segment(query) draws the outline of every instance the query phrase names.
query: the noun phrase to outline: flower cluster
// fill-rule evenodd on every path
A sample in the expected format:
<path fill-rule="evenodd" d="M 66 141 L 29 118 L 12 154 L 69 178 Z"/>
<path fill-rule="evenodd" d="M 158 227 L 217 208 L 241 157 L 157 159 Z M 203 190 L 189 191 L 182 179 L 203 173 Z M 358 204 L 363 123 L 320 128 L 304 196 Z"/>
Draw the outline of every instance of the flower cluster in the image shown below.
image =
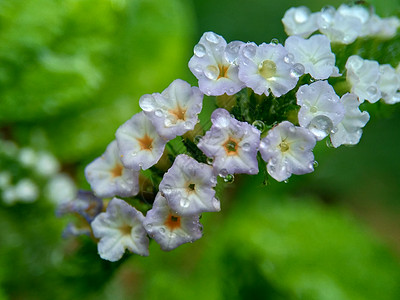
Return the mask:
<path fill-rule="evenodd" d="M 313 152 L 316 142 L 326 139 L 331 147 L 357 144 L 370 115 L 359 108 L 365 100 L 373 104 L 381 99 L 388 104 L 400 103 L 400 71 L 389 65 L 350 53 L 344 66 L 337 66 L 336 56 L 344 54 L 332 52 L 332 43 L 350 44 L 360 37 L 364 38 L 379 37 L 389 39 L 394 36 L 400 23 L 397 18 L 381 19 L 362 6 L 341 5 L 337 10 L 330 6 L 317 13 L 311 13 L 306 7 L 292 8 L 287 11 L 282 21 L 289 36 L 282 45 L 276 40 L 258 45 L 252 42 L 235 41 L 227 43 L 223 37 L 213 32 L 205 32 L 194 49 L 194 54 L 189 63 L 189 68 L 197 79 L 199 87 L 194 87 L 182 80 L 176 79 L 163 92 L 142 96 L 139 101 L 142 110 L 117 129 L 115 141 L 111 142 L 104 154 L 86 167 L 85 174 L 94 194 L 90 199 L 111 198 L 105 210 L 94 210 L 88 215 L 88 196 L 81 197 L 66 208 L 83 216 L 91 226 L 94 237 L 99 239 L 98 250 L 101 257 L 113 261 L 120 259 L 126 249 L 140 255 L 148 255 L 149 237 L 159 244 L 163 250 L 169 251 L 182 244 L 195 241 L 202 236 L 202 226 L 199 221 L 202 213 L 220 211 L 220 202 L 216 197 L 216 185 L 232 182 L 235 174 L 258 175 L 261 165 L 273 179 L 282 182 L 293 176 L 313 172 L 316 164 Z M 205 133 L 199 126 L 199 114 L 202 110 L 203 95 L 215 96 L 216 108 L 209 117 L 210 127 Z M 146 196 L 149 186 L 151 197 Z"/>

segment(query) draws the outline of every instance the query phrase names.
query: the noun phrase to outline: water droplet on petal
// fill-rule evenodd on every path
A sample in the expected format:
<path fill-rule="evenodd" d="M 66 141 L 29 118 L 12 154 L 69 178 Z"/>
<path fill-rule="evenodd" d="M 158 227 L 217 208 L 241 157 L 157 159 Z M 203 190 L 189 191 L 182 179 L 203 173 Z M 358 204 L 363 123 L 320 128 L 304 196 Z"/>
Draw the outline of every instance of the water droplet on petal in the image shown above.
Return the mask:
<path fill-rule="evenodd" d="M 153 98 L 150 96 L 143 96 L 140 100 L 140 107 L 141 107 L 143 111 L 147 112 L 152 111 L 155 109 L 154 102 Z"/>
<path fill-rule="evenodd" d="M 314 168 L 317 168 L 319 165 L 318 161 L 314 160 L 313 163 L 312 163 Z"/>
<path fill-rule="evenodd" d="M 210 157 L 206 157 L 208 158 L 206 160 L 207 164 L 212 165 L 214 161 L 214 159 Z"/>
<path fill-rule="evenodd" d="M 234 181 L 234 175 L 232 174 L 227 174 L 224 178 L 223 176 L 223 181 L 227 183 L 233 183 Z"/>
<path fill-rule="evenodd" d="M 378 88 L 374 86 L 371 86 L 367 88 L 367 92 L 370 97 L 372 98 L 376 96 L 378 92 Z"/>
<path fill-rule="evenodd" d="M 333 124 L 330 118 L 326 116 L 322 115 L 318 115 L 312 119 L 309 125 L 308 124 L 308 129 L 316 136 L 317 140 L 321 140 L 327 136 L 331 131 L 333 127 Z"/>
<path fill-rule="evenodd" d="M 197 57 L 201 58 L 202 57 L 206 54 L 206 49 L 203 44 L 199 44 L 195 45 L 194 49 L 194 53 Z"/>
<path fill-rule="evenodd" d="M 289 179 L 287 179 L 283 181 L 285 184 L 289 183 Z"/>
<path fill-rule="evenodd" d="M 146 228 L 149 230 L 151 230 L 153 225 L 150 223 L 146 225 Z"/>
<path fill-rule="evenodd" d="M 193 142 L 197 145 L 200 141 L 202 138 L 202 136 L 201 135 L 197 135 L 196 137 L 195 135 Z"/>
<path fill-rule="evenodd" d="M 253 126 L 257 129 L 261 131 L 262 133 L 265 128 L 265 125 L 263 121 L 259 120 L 257 120 L 253 122 L 252 125 Z"/>
<path fill-rule="evenodd" d="M 164 116 L 163 115 L 163 114 L 162 110 L 158 109 L 155 111 L 155 116 L 160 117 Z"/>
<path fill-rule="evenodd" d="M 183 125 L 184 127 L 184 128 L 188 130 L 193 129 L 194 126 L 193 126 L 192 122 L 188 121 L 186 121 L 186 123 L 185 121 Z"/>
<path fill-rule="evenodd" d="M 180 201 L 180 206 L 184 208 L 187 208 L 190 204 L 189 199 L 187 198 L 181 198 Z"/>
<path fill-rule="evenodd" d="M 290 75 L 293 77 L 299 77 L 304 74 L 305 70 L 304 66 L 302 64 L 298 63 L 294 64 L 293 66 L 290 70 Z"/>
<path fill-rule="evenodd" d="M 293 54 L 289 53 L 284 57 L 284 62 L 289 64 L 293 62 L 294 58 Z"/>
<path fill-rule="evenodd" d="M 219 171 L 219 175 L 220 177 L 224 177 L 228 175 L 229 174 L 227 170 L 223 168 L 224 169 L 222 169 Z"/>
<path fill-rule="evenodd" d="M 194 71 L 199 74 L 202 74 L 203 72 L 202 66 L 201 65 L 197 65 L 194 67 Z"/>
<path fill-rule="evenodd" d="M 270 44 L 274 45 L 278 45 L 279 44 L 279 40 L 277 38 L 273 38 L 273 40 L 272 38 Z"/>
<path fill-rule="evenodd" d="M 214 207 L 216 210 L 220 210 L 220 201 L 218 199 L 214 197 L 212 203 Z"/>
<path fill-rule="evenodd" d="M 164 234 L 165 232 L 165 228 L 164 227 L 160 227 L 159 231 L 160 231 L 161 234 Z"/>
<path fill-rule="evenodd" d="M 243 43 L 239 41 L 233 41 L 228 44 L 225 49 L 225 53 L 224 54 L 227 61 L 232 64 L 235 62 L 238 56 L 240 48 Z"/>
<path fill-rule="evenodd" d="M 210 42 L 210 43 L 217 44 L 219 41 L 219 35 L 218 37 L 215 33 L 211 32 L 207 32 L 206 35 L 206 40 Z"/>
<path fill-rule="evenodd" d="M 172 187 L 171 186 L 167 184 L 167 185 L 164 186 L 162 190 L 163 193 L 167 195 L 170 194 L 171 194 L 172 190 Z"/>
<path fill-rule="evenodd" d="M 243 55 L 247 58 L 251 59 L 255 56 L 257 47 L 255 44 L 248 44 L 244 46 L 243 51 Z"/>
<path fill-rule="evenodd" d="M 326 142 L 327 147 L 330 148 L 334 148 L 334 147 L 330 139 L 327 139 Z"/>
<path fill-rule="evenodd" d="M 245 151 L 249 151 L 251 149 L 251 145 L 248 143 L 244 143 L 241 148 Z"/>
<path fill-rule="evenodd" d="M 333 127 L 330 133 L 332 134 L 336 134 L 334 133 L 338 132 L 338 128 L 337 127 Z"/>
<path fill-rule="evenodd" d="M 204 71 L 205 76 L 209 79 L 214 80 L 216 80 L 218 78 L 219 74 L 219 70 L 216 66 L 212 65 L 209 65 Z"/>
<path fill-rule="evenodd" d="M 298 7 L 295 12 L 294 17 L 294 21 L 299 24 L 305 23 L 309 18 L 310 14 L 310 11 L 305 7 Z"/>

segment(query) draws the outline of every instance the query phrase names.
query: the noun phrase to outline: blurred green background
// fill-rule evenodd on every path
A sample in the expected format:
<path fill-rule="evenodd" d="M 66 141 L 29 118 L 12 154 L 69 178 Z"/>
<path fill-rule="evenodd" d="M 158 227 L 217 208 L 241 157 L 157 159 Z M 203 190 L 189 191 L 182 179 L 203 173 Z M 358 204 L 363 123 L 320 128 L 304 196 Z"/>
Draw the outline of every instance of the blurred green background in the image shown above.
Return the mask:
<path fill-rule="evenodd" d="M 400 161 L 397 156 L 400 151 L 400 105 L 388 106 L 378 104 L 374 107 L 360 143 L 355 147 L 328 148 L 322 141 L 314 151 L 319 164 L 314 173 L 291 178 L 288 184 L 271 182 L 264 188 L 261 176 L 237 176 L 234 184 L 229 184 L 220 196 L 222 209 L 218 214 L 203 214 L 204 237 L 195 243 L 182 246 L 171 252 L 162 252 L 155 243 L 151 244 L 149 258 L 126 254 L 124 261 L 112 263 L 99 259 L 95 243 L 85 236 L 74 239 L 62 239 L 61 234 L 69 218 L 55 218 L 55 205 L 44 196 L 33 203 L 0 204 L 0 299 L 288 299 L 394 299 L 400 299 Z M 83 175 L 85 165 L 101 154 L 119 126 L 138 111 L 138 99 L 142 94 L 160 92 L 176 78 L 181 78 L 195 85 L 196 81 L 187 66 L 192 50 L 204 31 L 213 31 L 230 40 L 268 42 L 273 38 L 286 39 L 280 19 L 290 6 L 308 5 L 313 12 L 328 4 L 339 6 L 341 1 L 283 1 L 142 0 L 0 0 L 0 138 L 14 141 L 18 146 L 53 152 L 61 164 L 61 170 L 73 178 L 79 188 L 88 188 Z M 399 12 L 399 0 L 371 1 L 379 15 L 386 16 Z M 0 163 L 1 171 L 8 169 L 7 160 Z"/>

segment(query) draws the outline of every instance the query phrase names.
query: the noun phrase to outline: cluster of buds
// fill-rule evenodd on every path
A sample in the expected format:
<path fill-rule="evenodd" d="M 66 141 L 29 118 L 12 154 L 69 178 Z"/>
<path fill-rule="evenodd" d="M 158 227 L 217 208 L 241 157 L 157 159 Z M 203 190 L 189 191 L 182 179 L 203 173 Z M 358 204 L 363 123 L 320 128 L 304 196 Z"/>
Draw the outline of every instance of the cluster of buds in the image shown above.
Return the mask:
<path fill-rule="evenodd" d="M 282 45 L 276 40 L 258 45 L 252 42 L 235 41 L 227 43 L 223 37 L 213 32 L 205 32 L 194 49 L 194 55 L 189 62 L 189 68 L 197 79 L 199 87 L 194 87 L 180 79 L 173 81 L 163 92 L 142 96 L 139 101 L 142 112 L 136 114 L 116 131 L 116 140 L 110 143 L 105 153 L 86 167 L 85 174 L 95 196 L 102 198 L 112 198 L 105 211 L 93 216 L 90 221 L 94 237 L 99 239 L 98 248 L 101 258 L 113 261 L 120 260 L 126 249 L 140 255 L 148 255 L 149 236 L 165 250 L 169 251 L 184 243 L 195 241 L 202 236 L 202 226 L 199 221 L 202 212 L 219 212 L 220 204 L 215 191 L 220 176 L 224 182 L 232 182 L 235 174 L 258 174 L 260 165 L 277 181 L 286 181 L 293 174 L 299 175 L 313 172 L 316 163 L 313 152 L 316 143 L 326 138 L 332 147 L 357 144 L 370 117 L 368 113 L 359 109 L 364 100 L 373 103 L 381 99 L 389 105 L 400 101 L 400 72 L 388 64 L 381 65 L 376 61 L 365 59 L 356 55 L 350 55 L 343 69 L 336 65 L 336 57 L 331 47 L 332 43 L 350 44 L 360 37 L 377 37 L 389 39 L 395 35 L 400 24 L 397 18 L 381 19 L 362 6 L 341 5 L 338 10 L 330 7 L 313 14 L 305 7 L 288 9 L 282 21 L 289 36 Z M 216 97 L 216 108 L 210 116 L 211 125 L 206 132 L 199 131 L 199 114 L 202 110 L 204 95 Z M 143 199 L 144 182 L 151 181 L 153 196 L 147 208 L 137 209 L 128 203 L 132 199 Z M 184 146 L 176 149 L 177 140 Z M 341 87 L 340 92 L 334 83 Z"/>

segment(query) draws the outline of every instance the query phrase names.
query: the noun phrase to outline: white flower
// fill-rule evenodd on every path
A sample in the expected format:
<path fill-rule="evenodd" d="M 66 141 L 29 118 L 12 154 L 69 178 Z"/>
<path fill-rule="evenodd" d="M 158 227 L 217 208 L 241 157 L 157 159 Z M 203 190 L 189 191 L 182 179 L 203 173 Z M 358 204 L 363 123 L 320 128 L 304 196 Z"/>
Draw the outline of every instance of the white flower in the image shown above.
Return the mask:
<path fill-rule="evenodd" d="M 396 71 L 389 63 L 384 65 L 380 65 L 379 70 L 380 68 L 380 77 L 378 81 L 378 85 L 381 92 L 382 98 L 383 101 L 388 104 L 394 104 L 400 102 L 400 91 L 399 93 L 400 85 L 400 75 L 396 73 Z"/>
<path fill-rule="evenodd" d="M 35 170 L 37 174 L 47 177 L 49 177 L 55 174 L 59 171 L 60 167 L 59 163 L 57 160 L 51 153 L 42 151 L 44 152 L 41 152 L 37 153 L 37 157 L 35 163 Z"/>
<path fill-rule="evenodd" d="M 309 73 L 315 79 L 328 79 L 332 74 L 337 75 L 339 70 L 335 65 L 335 55 L 332 53 L 329 39 L 323 35 L 314 35 L 307 40 L 297 36 L 292 36 L 286 39 L 285 44 L 287 51 L 293 55 L 293 60 L 295 63 L 299 63 L 303 65 L 305 69 L 305 73 Z"/>
<path fill-rule="evenodd" d="M 234 41 L 228 44 L 226 42 L 223 37 L 212 32 L 205 32 L 198 43 L 194 48 L 194 55 L 189 62 L 189 68 L 199 81 L 199 87 L 202 92 L 208 95 L 212 95 L 216 96 L 224 94 L 233 95 L 242 89 L 244 85 L 238 78 L 238 68 L 236 61 L 241 45 L 245 43 L 238 41 Z"/>
<path fill-rule="evenodd" d="M 299 7 L 293 7 L 286 11 L 284 16 L 282 20 L 286 33 L 290 36 L 295 35 L 301 36 L 305 38 L 309 37 L 310 35 L 318 29 L 317 21 L 318 13 L 311 13 L 309 9 L 303 5 Z"/>
<path fill-rule="evenodd" d="M 213 189 L 216 185 L 217 181 L 211 166 L 198 162 L 194 159 L 186 155 L 182 154 L 177 156 L 172 166 L 165 174 L 159 186 L 159 189 L 163 196 L 167 199 L 168 203 L 172 210 L 183 216 L 199 214 L 203 212 L 214 212 L 220 210 L 220 203 L 215 197 L 215 190 Z"/>
<path fill-rule="evenodd" d="M 288 51 L 280 44 L 266 44 L 264 43 L 258 46 L 254 43 L 248 43 L 241 47 L 239 58 L 239 79 L 240 79 L 257 94 L 261 95 L 262 94 L 269 95 L 269 91 L 270 89 L 274 96 L 279 97 L 291 90 L 296 86 L 299 76 L 301 76 L 304 71 L 304 67 L 300 65 L 294 65 L 287 59 Z"/>
<path fill-rule="evenodd" d="M 354 42 L 361 32 L 363 27 L 362 18 L 361 14 L 355 13 L 356 14 L 348 13 L 349 11 L 345 6 L 341 6 L 337 11 L 332 7 L 328 7 L 324 8 L 318 16 L 318 21 L 319 31 L 328 37 L 332 42 L 336 42 L 344 44 L 350 44 Z"/>
<path fill-rule="evenodd" d="M 258 174 L 258 168 L 257 155 L 260 138 L 260 131 L 247 123 L 238 121 L 230 116 L 229 112 L 224 109 L 220 108 L 212 112 L 211 120 L 213 124 L 209 131 L 205 135 L 197 144 L 198 148 L 202 150 L 205 155 L 213 159 L 213 167 L 215 171 L 223 176 L 237 173 Z"/>
<path fill-rule="evenodd" d="M 198 114 L 201 112 L 202 108 L 203 95 L 197 87 L 193 87 L 183 80 L 177 79 L 172 82 L 161 94 L 157 93 L 142 96 L 139 101 L 139 105 L 143 110 L 145 114 L 152 123 L 160 136 L 168 140 L 175 138 L 177 136 L 182 135 L 188 131 L 193 130 L 198 120 Z"/>
<path fill-rule="evenodd" d="M 99 197 L 104 198 L 116 196 L 127 197 L 136 195 L 139 190 L 139 185 L 138 180 L 139 172 L 134 170 L 125 168 L 121 163 L 117 142 L 113 141 L 108 145 L 104 154 L 93 161 L 85 169 L 85 176 L 95 194 Z"/>
<path fill-rule="evenodd" d="M 363 60 L 360 56 L 354 55 L 349 57 L 347 61 L 345 66 L 347 70 L 346 79 L 351 86 L 351 92 L 357 95 L 361 103 L 367 100 L 371 103 L 376 103 L 381 97 L 381 93 L 378 85 L 379 75 L 379 66 L 378 62 L 370 60 Z"/>
<path fill-rule="evenodd" d="M 336 148 L 343 144 L 350 145 L 354 145 L 358 143 L 361 137 L 362 133 L 362 129 L 369 120 L 369 115 L 366 111 L 362 112 L 358 109 L 360 104 L 356 95 L 349 93 L 343 95 L 340 100 L 343 104 L 345 108 L 345 114 L 343 120 L 336 126 L 336 130 L 332 133 L 331 132 L 330 138 L 333 146 Z"/>
<path fill-rule="evenodd" d="M 91 224 L 94 236 L 100 240 L 98 244 L 98 252 L 101 258 L 110 261 L 118 261 L 123 255 L 126 249 L 134 253 L 144 256 L 150 255 L 148 251 L 149 241 L 143 226 L 143 222 L 144 218 L 141 212 L 138 211 L 123 200 L 114 197 L 109 203 L 106 212 L 100 214 L 95 218 Z"/>
<path fill-rule="evenodd" d="M 75 197 L 77 192 L 75 182 L 67 175 L 62 173 L 54 176 L 47 182 L 45 189 L 46 197 L 55 203 L 55 204 L 59 204 L 67 202 L 71 200 Z"/>
<path fill-rule="evenodd" d="M 400 25 L 400 21 L 397 17 L 381 18 L 380 17 L 376 15 L 372 15 L 367 24 L 366 25 L 368 31 L 368 35 L 371 36 L 376 36 L 384 38 L 391 38 L 395 36 Z"/>
<path fill-rule="evenodd" d="M 1 173 L 0 171 L 0 189 L 4 189 L 8 188 L 11 184 L 11 181 L 12 177 L 10 172 L 6 171 L 2 171 Z"/>
<path fill-rule="evenodd" d="M 361 37 L 369 35 L 370 33 L 368 24 L 370 20 L 370 13 L 368 9 L 363 6 L 359 5 L 351 5 L 351 6 L 344 4 L 343 4 L 338 8 L 337 13 L 344 17 L 349 18 L 357 18 L 361 23 L 361 31 L 357 34 Z"/>
<path fill-rule="evenodd" d="M 14 187 L 15 194 L 18 201 L 25 202 L 32 202 L 36 201 L 39 196 L 39 189 L 37 185 L 30 179 L 28 178 L 24 178 L 19 181 Z"/>
<path fill-rule="evenodd" d="M 323 140 L 343 118 L 345 110 L 343 105 L 340 101 L 333 88 L 327 81 L 317 81 L 308 85 L 304 85 L 299 88 L 296 95 L 297 99 L 297 104 L 301 106 L 298 115 L 299 123 L 301 127 L 308 127 L 318 140 Z"/>
<path fill-rule="evenodd" d="M 199 215 L 182 216 L 178 214 L 169 207 L 166 199 L 159 193 L 158 193 L 151 209 L 147 213 L 143 223 L 146 230 L 150 237 L 154 239 L 160 245 L 162 250 L 169 251 L 185 243 L 192 242 L 202 237 L 202 226 L 199 221 Z"/>
<path fill-rule="evenodd" d="M 294 126 L 293 124 L 287 121 L 284 121 L 269 131 L 267 136 L 261 140 L 260 147 L 260 153 L 264 161 L 267 162 L 267 170 L 270 175 L 271 176 L 278 181 L 283 181 L 289 178 L 293 174 L 301 175 L 312 172 L 314 169 L 314 156 L 312 151 L 316 144 L 316 140 L 313 134 L 308 129 Z"/>
<path fill-rule="evenodd" d="M 116 138 L 120 152 L 122 163 L 128 168 L 136 170 L 144 169 L 145 170 L 156 164 L 162 156 L 167 141 L 158 134 L 153 124 L 146 116 L 144 112 L 141 112 L 136 114 L 130 119 L 118 128 L 116 132 Z"/>
<path fill-rule="evenodd" d="M 18 155 L 18 159 L 21 164 L 26 167 L 34 167 L 35 164 L 37 160 L 37 153 L 31 148 L 21 148 Z"/>

